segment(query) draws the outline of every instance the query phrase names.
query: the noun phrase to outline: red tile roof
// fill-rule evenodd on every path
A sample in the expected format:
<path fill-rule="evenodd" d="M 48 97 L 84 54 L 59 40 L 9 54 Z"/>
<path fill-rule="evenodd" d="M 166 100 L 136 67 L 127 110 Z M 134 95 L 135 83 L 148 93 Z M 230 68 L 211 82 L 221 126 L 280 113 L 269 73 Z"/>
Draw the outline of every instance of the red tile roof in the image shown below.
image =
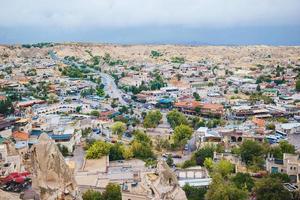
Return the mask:
<path fill-rule="evenodd" d="M 29 139 L 29 134 L 25 132 L 19 131 L 14 131 L 13 134 L 13 138 L 19 140 L 24 140 L 25 141 Z"/>

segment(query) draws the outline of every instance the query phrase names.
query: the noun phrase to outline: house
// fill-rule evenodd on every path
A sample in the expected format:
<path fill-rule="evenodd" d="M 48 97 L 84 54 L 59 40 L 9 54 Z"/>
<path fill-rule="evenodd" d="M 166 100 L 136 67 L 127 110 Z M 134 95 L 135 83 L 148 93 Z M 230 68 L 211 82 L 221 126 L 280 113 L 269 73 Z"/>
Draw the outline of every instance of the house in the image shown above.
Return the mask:
<path fill-rule="evenodd" d="M 244 93 L 254 93 L 258 90 L 257 89 L 258 84 L 253 84 L 247 83 L 249 84 L 243 84 L 240 88 L 240 90 Z"/>
<path fill-rule="evenodd" d="M 267 88 L 263 90 L 263 95 L 270 97 L 276 97 L 278 93 L 278 90 L 276 89 L 271 88 Z"/>
<path fill-rule="evenodd" d="M 194 115 L 199 114 L 206 116 L 210 116 L 221 117 L 224 113 L 224 109 L 223 105 L 219 104 L 207 103 L 203 103 L 196 101 L 183 101 L 181 102 L 176 102 L 174 105 L 174 107 L 178 109 L 180 111 L 186 114 Z M 200 110 L 197 110 L 198 109 Z"/>
<path fill-rule="evenodd" d="M 300 123 L 294 122 L 292 123 L 285 123 L 280 125 L 279 130 L 280 131 L 284 132 L 286 134 L 295 134 L 300 133 Z"/>
<path fill-rule="evenodd" d="M 266 170 L 270 173 L 284 173 L 288 175 L 293 183 L 299 183 L 300 181 L 300 162 L 299 155 L 297 154 L 290 154 L 284 153 L 283 155 L 283 159 L 277 159 L 272 157 L 268 157 L 266 160 Z"/>

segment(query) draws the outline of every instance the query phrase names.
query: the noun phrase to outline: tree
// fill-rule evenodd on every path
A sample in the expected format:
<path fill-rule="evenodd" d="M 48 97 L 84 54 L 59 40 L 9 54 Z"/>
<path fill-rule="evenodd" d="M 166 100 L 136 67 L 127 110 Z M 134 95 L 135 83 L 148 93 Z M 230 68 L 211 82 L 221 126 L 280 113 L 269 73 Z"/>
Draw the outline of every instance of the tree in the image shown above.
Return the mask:
<path fill-rule="evenodd" d="M 193 93 L 193 97 L 194 97 L 196 101 L 200 101 L 201 100 L 200 95 L 196 92 Z"/>
<path fill-rule="evenodd" d="M 248 173 L 244 173 L 238 172 L 235 176 L 231 178 L 232 181 L 235 185 L 237 187 L 240 189 L 244 189 L 245 188 L 249 191 L 251 191 L 254 186 L 254 181 L 252 177 Z"/>
<path fill-rule="evenodd" d="M 296 82 L 296 84 L 295 88 L 298 93 L 300 90 L 300 80 L 299 78 Z"/>
<path fill-rule="evenodd" d="M 235 185 L 230 182 L 225 180 L 220 174 L 217 173 L 213 175 L 212 182 L 205 196 L 205 199 L 212 200 L 244 200 L 248 199 L 248 192 L 244 190 L 237 188 Z"/>
<path fill-rule="evenodd" d="M 98 117 L 100 116 L 100 115 L 99 111 L 95 110 L 93 110 L 93 112 L 92 110 L 90 114 L 93 116 Z"/>
<path fill-rule="evenodd" d="M 82 108 L 82 106 L 77 106 L 76 108 L 76 112 L 79 113 L 81 112 Z"/>
<path fill-rule="evenodd" d="M 11 100 L 9 99 L 5 99 L 7 100 L 0 101 L 0 114 L 7 115 L 8 115 L 14 112 L 14 108 Z"/>
<path fill-rule="evenodd" d="M 131 145 L 131 150 L 135 158 L 146 159 L 148 158 L 152 158 L 154 154 L 153 153 L 150 145 L 148 145 L 144 143 L 142 143 L 138 141 L 134 140 Z"/>
<path fill-rule="evenodd" d="M 174 162 L 172 157 L 173 156 L 169 154 L 166 160 L 166 162 L 171 168 L 173 166 Z"/>
<path fill-rule="evenodd" d="M 189 126 L 182 124 L 178 126 L 177 126 L 174 131 L 173 139 L 175 146 L 183 147 L 191 137 L 193 133 L 192 127 L 191 129 Z"/>
<path fill-rule="evenodd" d="M 104 200 L 104 198 L 102 196 L 101 192 L 96 191 L 91 189 L 89 189 L 83 193 L 82 198 L 84 200 Z"/>
<path fill-rule="evenodd" d="M 110 151 L 111 146 L 110 144 L 103 141 L 96 141 L 90 146 L 86 152 L 86 158 L 89 159 L 98 159 L 105 155 L 108 155 Z"/>
<path fill-rule="evenodd" d="M 123 154 L 122 154 L 125 160 L 126 159 L 127 160 L 133 158 L 133 156 L 134 156 L 132 151 L 131 148 L 125 147 L 123 151 Z"/>
<path fill-rule="evenodd" d="M 226 177 L 231 174 L 234 170 L 234 165 L 228 161 L 224 159 L 221 160 L 217 163 L 213 165 L 213 172 L 215 173 L 219 173 L 222 177 Z"/>
<path fill-rule="evenodd" d="M 291 193 L 290 193 L 284 188 L 282 183 L 279 179 L 267 177 L 268 178 L 264 178 L 258 181 L 254 189 L 255 195 L 256 193 L 256 199 L 259 200 L 292 200 Z"/>
<path fill-rule="evenodd" d="M 53 93 L 50 93 L 48 96 L 48 101 L 46 101 L 50 104 L 57 103 L 59 100 L 57 95 Z"/>
<path fill-rule="evenodd" d="M 134 139 L 136 141 L 149 145 L 151 145 L 151 138 L 144 132 L 138 129 L 138 130 L 133 131 Z"/>
<path fill-rule="evenodd" d="M 64 145 L 58 144 L 57 143 L 58 148 L 64 157 L 68 156 L 69 154 L 68 148 Z"/>
<path fill-rule="evenodd" d="M 192 157 L 192 159 L 194 159 L 196 161 L 197 165 L 204 166 L 204 161 L 206 158 L 210 158 L 212 159 L 213 157 L 215 148 L 213 147 L 214 146 L 209 145 L 205 146 L 197 151 L 196 151 Z"/>
<path fill-rule="evenodd" d="M 115 122 L 112 126 L 111 129 L 113 134 L 117 134 L 119 138 L 121 138 L 123 134 L 126 130 L 126 124 L 122 122 L 118 121 L 119 122 Z"/>
<path fill-rule="evenodd" d="M 288 141 L 282 140 L 284 141 L 280 141 L 278 146 L 272 147 L 270 148 L 270 152 L 275 158 L 279 159 L 283 159 L 283 153 L 287 153 L 294 154 L 295 152 L 295 147 L 291 144 L 288 143 Z"/>
<path fill-rule="evenodd" d="M 193 187 L 187 184 L 186 183 L 182 189 L 185 191 L 186 197 L 187 195 L 188 200 L 203 200 L 205 196 L 205 194 L 207 190 L 206 188 L 201 188 Z"/>
<path fill-rule="evenodd" d="M 187 125 L 188 123 L 188 122 L 184 114 L 176 110 L 174 110 L 170 111 L 167 115 L 167 118 L 168 122 L 171 126 L 173 129 L 177 126 L 182 125 L 180 124 Z"/>
<path fill-rule="evenodd" d="M 106 186 L 105 190 L 102 195 L 103 195 L 104 199 L 107 200 L 121 200 L 122 198 L 120 186 L 114 183 L 110 183 Z"/>
<path fill-rule="evenodd" d="M 125 149 L 123 145 L 119 143 L 115 143 L 115 144 L 111 146 L 109 153 L 109 160 L 111 161 L 118 160 L 122 160 L 124 159 L 123 155 L 124 149 Z"/>
<path fill-rule="evenodd" d="M 162 115 L 159 110 L 154 110 L 156 111 L 149 111 L 145 117 L 144 122 L 144 127 L 147 128 L 153 128 L 157 127 L 157 126 L 162 118 Z"/>
<path fill-rule="evenodd" d="M 240 149 L 241 157 L 244 162 L 248 165 L 257 164 L 255 163 L 257 159 L 262 159 L 262 157 L 264 154 L 264 150 L 262 146 L 262 145 L 255 141 L 247 140 L 246 140 L 241 144 Z"/>
<path fill-rule="evenodd" d="M 206 157 L 203 164 L 204 164 L 204 166 L 208 171 L 212 171 L 214 164 L 212 158 L 208 157 Z"/>
<path fill-rule="evenodd" d="M 266 127 L 268 130 L 275 130 L 275 128 L 276 128 L 274 123 L 269 123 L 271 124 L 267 124 Z"/>

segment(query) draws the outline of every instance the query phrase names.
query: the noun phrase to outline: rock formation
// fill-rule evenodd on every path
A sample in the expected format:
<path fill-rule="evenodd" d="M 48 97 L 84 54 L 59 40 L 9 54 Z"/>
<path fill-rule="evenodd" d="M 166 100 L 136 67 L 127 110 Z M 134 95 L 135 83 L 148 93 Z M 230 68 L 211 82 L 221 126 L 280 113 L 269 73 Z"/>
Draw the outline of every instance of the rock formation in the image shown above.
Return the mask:
<path fill-rule="evenodd" d="M 78 192 L 77 185 L 74 178 L 73 173 L 69 168 L 66 163 L 56 144 L 51 140 L 47 134 L 44 133 L 40 135 L 38 143 L 32 146 L 31 150 L 32 182 L 32 186 L 34 190 L 39 192 L 41 199 L 53 200 L 60 199 L 80 199 L 80 196 Z"/>
<path fill-rule="evenodd" d="M 155 174 L 147 174 L 144 178 L 144 182 L 143 187 L 148 189 L 148 191 L 150 199 L 155 200 L 187 200 L 185 193 L 181 188 L 178 183 L 177 177 L 176 176 L 169 167 L 166 163 L 166 162 L 162 160 L 158 162 L 157 166 L 157 170 Z"/>

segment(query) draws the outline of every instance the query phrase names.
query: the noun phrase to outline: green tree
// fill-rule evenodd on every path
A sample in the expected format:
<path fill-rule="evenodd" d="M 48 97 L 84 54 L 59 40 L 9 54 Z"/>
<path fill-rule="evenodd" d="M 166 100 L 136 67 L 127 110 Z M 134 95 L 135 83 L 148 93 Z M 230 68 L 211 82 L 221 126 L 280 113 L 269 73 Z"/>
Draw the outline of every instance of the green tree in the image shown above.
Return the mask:
<path fill-rule="evenodd" d="M 138 130 L 133 131 L 134 139 L 134 140 L 142 143 L 151 145 L 151 138 L 144 132 L 138 129 Z"/>
<path fill-rule="evenodd" d="M 118 160 L 122 160 L 124 159 L 123 155 L 125 154 L 123 153 L 125 148 L 122 144 L 118 143 L 115 143 L 115 144 L 111 146 L 109 153 L 109 160 L 111 161 Z"/>
<path fill-rule="evenodd" d="M 221 160 L 217 163 L 213 165 L 213 172 L 218 173 L 223 177 L 228 177 L 234 170 L 234 165 L 228 161 L 224 159 Z"/>
<path fill-rule="evenodd" d="M 168 122 L 171 126 L 173 129 L 177 126 L 182 125 L 180 124 L 187 125 L 188 123 L 188 122 L 184 114 L 176 110 L 174 110 L 170 111 L 167 115 L 167 118 Z"/>
<path fill-rule="evenodd" d="M 173 166 L 174 162 L 172 157 L 173 156 L 169 154 L 166 160 L 166 162 L 171 168 Z"/>
<path fill-rule="evenodd" d="M 213 146 L 209 145 L 208 145 L 196 151 L 192 157 L 192 159 L 194 159 L 196 161 L 197 165 L 204 166 L 204 161 L 206 158 L 210 158 L 212 159 L 213 157 L 215 148 Z"/>
<path fill-rule="evenodd" d="M 126 124 L 122 122 L 118 121 L 114 123 L 111 128 L 112 133 L 118 135 L 119 139 L 121 138 L 123 134 L 126 130 Z"/>
<path fill-rule="evenodd" d="M 240 149 L 241 157 L 244 162 L 248 165 L 256 164 L 257 159 L 263 159 L 262 157 L 264 154 L 264 149 L 262 145 L 258 142 L 256 141 L 246 140 L 241 144 Z"/>
<path fill-rule="evenodd" d="M 14 108 L 11 100 L 9 99 L 5 99 L 7 100 L 0 101 L 0 114 L 7 115 L 8 115 L 14 112 Z"/>
<path fill-rule="evenodd" d="M 108 155 L 110 151 L 111 146 L 110 144 L 103 141 L 96 141 L 90 146 L 86 152 L 86 158 L 89 159 L 98 159 L 105 155 Z"/>
<path fill-rule="evenodd" d="M 104 200 L 104 198 L 102 196 L 101 192 L 96 191 L 91 189 L 89 189 L 82 194 L 82 199 L 85 200 Z"/>
<path fill-rule="evenodd" d="M 125 160 L 126 159 L 127 160 L 133 158 L 133 156 L 134 156 L 132 151 L 131 148 L 127 147 L 125 147 L 122 153 L 122 154 Z"/>
<path fill-rule="evenodd" d="M 204 200 L 205 194 L 207 190 L 206 188 L 201 188 L 193 187 L 187 184 L 182 188 L 184 190 L 188 200 Z"/>
<path fill-rule="evenodd" d="M 59 100 L 57 95 L 53 93 L 50 93 L 48 96 L 48 101 L 46 101 L 50 104 L 57 103 Z"/>
<path fill-rule="evenodd" d="M 200 95 L 196 92 L 193 93 L 193 97 L 194 97 L 196 101 L 200 101 L 201 100 Z"/>
<path fill-rule="evenodd" d="M 249 191 L 251 191 L 254 186 L 254 181 L 252 177 L 248 173 L 244 173 L 238 172 L 235 176 L 231 178 L 232 181 L 235 185 L 237 187 L 240 189 L 244 189 L 245 188 Z"/>
<path fill-rule="evenodd" d="M 256 199 L 259 200 L 292 200 L 291 193 L 290 193 L 284 188 L 282 183 L 279 179 L 267 177 L 268 178 L 264 178 L 258 181 L 257 182 L 255 186 L 254 191 L 256 195 Z"/>
<path fill-rule="evenodd" d="M 143 122 L 145 128 L 153 128 L 157 127 L 157 126 L 162 118 L 162 115 L 159 110 L 154 110 L 156 111 L 149 111 L 145 117 L 144 122 L 144 124 Z"/>
<path fill-rule="evenodd" d="M 114 183 L 110 183 L 106 186 L 105 190 L 102 195 L 105 200 L 122 200 L 122 198 L 120 186 Z"/>
<path fill-rule="evenodd" d="M 280 141 L 278 146 L 275 146 L 270 148 L 270 152 L 275 158 L 279 159 L 283 159 L 283 154 L 286 153 L 294 154 L 295 153 L 295 149 L 294 145 L 288 143 L 288 141 L 282 140 L 284 141 Z"/>
<path fill-rule="evenodd" d="M 298 93 L 300 90 L 300 80 L 299 78 L 296 82 L 296 84 L 295 88 Z"/>
<path fill-rule="evenodd" d="M 90 114 L 93 116 L 98 117 L 100 116 L 100 115 L 99 111 L 95 110 L 93 110 L 93 112 L 92 110 Z"/>
<path fill-rule="evenodd" d="M 150 158 L 152 158 L 154 155 L 152 151 L 151 146 L 144 143 L 142 143 L 138 141 L 134 140 L 131 145 L 131 150 L 135 158 L 145 159 Z"/>
<path fill-rule="evenodd" d="M 68 148 L 64 145 L 58 144 L 57 143 L 58 148 L 64 157 L 68 156 L 69 154 Z"/>
<path fill-rule="evenodd" d="M 204 164 L 204 166 L 208 171 L 212 171 L 214 164 L 212 158 L 208 157 L 206 157 L 203 164 Z"/>
<path fill-rule="evenodd" d="M 182 124 L 178 126 L 174 129 L 173 139 L 175 146 L 181 147 L 182 148 L 187 142 L 191 137 L 193 133 L 193 130 L 189 126 Z"/>
<path fill-rule="evenodd" d="M 205 196 L 205 199 L 210 200 L 244 200 L 248 199 L 248 192 L 244 190 L 240 189 L 233 184 L 229 181 L 225 180 L 221 175 L 216 173 L 216 174 L 213 175 L 212 182 Z"/>

